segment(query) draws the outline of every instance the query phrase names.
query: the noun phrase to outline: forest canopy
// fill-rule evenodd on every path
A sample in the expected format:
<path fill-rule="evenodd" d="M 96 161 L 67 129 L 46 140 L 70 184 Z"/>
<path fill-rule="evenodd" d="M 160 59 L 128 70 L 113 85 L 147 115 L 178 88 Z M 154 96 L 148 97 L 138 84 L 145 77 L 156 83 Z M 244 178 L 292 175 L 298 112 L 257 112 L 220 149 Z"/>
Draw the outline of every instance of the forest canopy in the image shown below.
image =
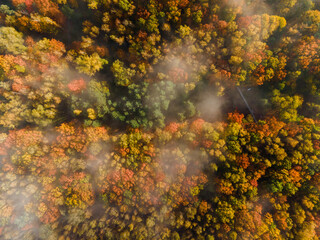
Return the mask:
<path fill-rule="evenodd" d="M 0 240 L 29 240 L 168 239 L 221 240 L 276 239 L 315 240 L 320 238 L 320 2 L 315 0 L 49 0 L 1 0 L 0 8 Z"/>

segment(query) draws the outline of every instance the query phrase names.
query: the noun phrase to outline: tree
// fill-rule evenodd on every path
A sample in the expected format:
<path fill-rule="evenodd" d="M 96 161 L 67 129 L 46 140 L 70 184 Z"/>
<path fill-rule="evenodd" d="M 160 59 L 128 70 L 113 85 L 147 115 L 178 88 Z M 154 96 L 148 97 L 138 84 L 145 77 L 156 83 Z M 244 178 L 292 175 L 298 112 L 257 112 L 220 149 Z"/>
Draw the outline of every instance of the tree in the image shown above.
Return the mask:
<path fill-rule="evenodd" d="M 112 67 L 111 69 L 114 75 L 116 84 L 120 86 L 127 86 L 132 83 L 132 76 L 133 78 L 136 72 L 135 71 L 135 70 L 128 68 L 124 67 L 124 63 L 119 60 L 115 60 L 117 61 L 113 62 Z"/>
<path fill-rule="evenodd" d="M 298 118 L 297 108 L 299 108 L 302 104 L 303 103 L 303 99 L 299 96 L 292 96 L 294 97 L 286 96 L 281 96 L 280 92 L 275 90 L 273 93 L 272 103 L 274 106 L 279 112 L 280 118 L 285 121 L 296 121 L 300 118 Z"/>
<path fill-rule="evenodd" d="M 25 52 L 27 48 L 24 45 L 24 43 L 23 34 L 15 30 L 14 28 L 10 27 L 1 27 L 0 30 L 0 52 L 4 53 L 9 52 L 7 53 L 12 53 L 17 55 Z"/>
<path fill-rule="evenodd" d="M 77 65 L 76 68 L 81 72 L 88 74 L 89 76 L 93 76 L 96 72 L 102 69 L 105 64 L 108 64 L 108 61 L 105 59 L 100 58 L 100 56 L 96 53 L 91 54 L 93 55 L 81 55 L 77 57 L 74 61 Z"/>

